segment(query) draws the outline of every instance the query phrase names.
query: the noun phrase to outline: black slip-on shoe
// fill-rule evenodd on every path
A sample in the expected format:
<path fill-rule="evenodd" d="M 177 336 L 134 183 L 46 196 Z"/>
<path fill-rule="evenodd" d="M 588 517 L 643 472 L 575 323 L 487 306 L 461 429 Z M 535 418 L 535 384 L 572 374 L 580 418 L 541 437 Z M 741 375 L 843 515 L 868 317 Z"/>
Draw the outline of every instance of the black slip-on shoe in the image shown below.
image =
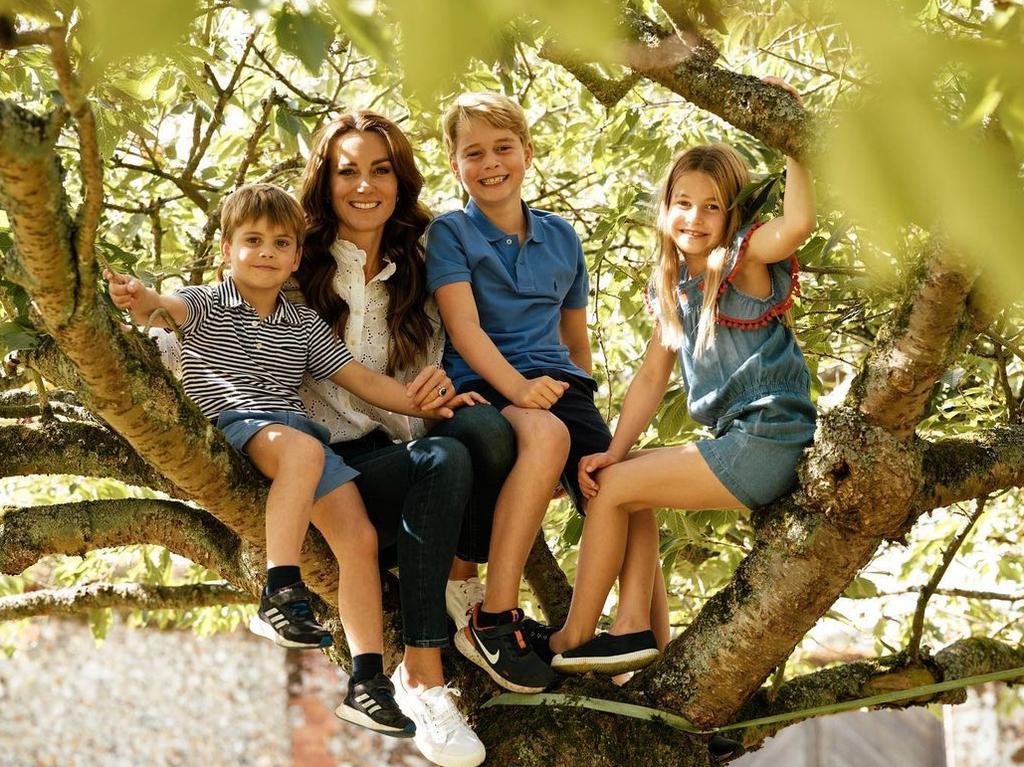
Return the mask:
<path fill-rule="evenodd" d="M 653 631 L 649 630 L 621 635 L 603 633 L 577 647 L 555 655 L 550 666 L 561 673 L 574 674 L 592 672 L 613 675 L 642 668 L 653 662 L 660 654 Z"/>

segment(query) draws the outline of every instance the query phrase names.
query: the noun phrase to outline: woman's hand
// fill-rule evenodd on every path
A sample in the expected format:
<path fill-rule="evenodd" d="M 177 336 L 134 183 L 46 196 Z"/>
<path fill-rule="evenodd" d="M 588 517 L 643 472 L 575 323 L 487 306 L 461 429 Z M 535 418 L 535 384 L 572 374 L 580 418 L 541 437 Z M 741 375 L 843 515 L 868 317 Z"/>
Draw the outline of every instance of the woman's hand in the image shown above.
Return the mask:
<path fill-rule="evenodd" d="M 454 410 L 464 406 L 473 406 L 477 404 L 491 404 L 483 396 L 476 392 L 470 391 L 450 398 L 445 405 L 432 408 L 423 408 L 422 417 L 428 419 L 447 419 L 452 418 L 454 414 Z"/>
<path fill-rule="evenodd" d="M 581 457 L 578 467 L 578 479 L 582 494 L 588 499 L 594 497 L 599 491 L 599 486 L 593 475 L 600 470 L 608 466 L 618 463 L 620 459 L 608 452 L 602 452 Z"/>
<path fill-rule="evenodd" d="M 406 385 L 406 390 L 415 408 L 426 410 L 433 410 L 446 404 L 456 396 L 452 382 L 442 369 L 435 366 L 427 366 L 411 382 Z"/>

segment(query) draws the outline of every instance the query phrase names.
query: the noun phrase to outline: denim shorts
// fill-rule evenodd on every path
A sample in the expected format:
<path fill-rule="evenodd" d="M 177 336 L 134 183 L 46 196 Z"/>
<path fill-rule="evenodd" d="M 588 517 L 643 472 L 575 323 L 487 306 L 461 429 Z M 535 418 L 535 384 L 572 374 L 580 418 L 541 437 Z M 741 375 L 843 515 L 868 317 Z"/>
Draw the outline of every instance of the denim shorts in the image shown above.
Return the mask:
<path fill-rule="evenodd" d="M 712 471 L 727 489 L 748 508 L 766 505 L 790 491 L 797 482 L 796 468 L 804 450 L 814 439 L 816 413 L 805 396 L 784 393 L 771 395 L 743 405 L 718 422 L 715 438 L 696 442 L 698 449 Z"/>
<path fill-rule="evenodd" d="M 215 422 L 216 427 L 222 431 L 227 439 L 234 447 L 243 452 L 247 442 L 261 430 L 275 424 L 281 424 L 302 432 L 313 437 L 323 445 L 324 453 L 324 464 L 321 476 L 315 492 L 315 500 L 321 498 L 337 488 L 359 476 L 359 472 L 349 466 L 329 448 L 330 434 L 327 428 L 311 420 L 300 414 L 288 411 L 268 411 L 228 410 L 220 413 Z"/>
<path fill-rule="evenodd" d="M 578 479 L 578 463 L 586 455 L 607 451 L 612 439 L 611 433 L 594 400 L 596 385 L 593 381 L 558 369 L 535 369 L 521 373 L 525 378 L 532 379 L 547 375 L 556 380 L 569 383 L 569 387 L 549 411 L 564 423 L 570 435 L 570 450 L 561 475 L 561 484 L 578 512 L 584 515 L 584 501 Z M 512 403 L 487 382 L 481 379 L 474 379 L 460 387 L 460 392 L 474 391 L 479 393 L 500 411 Z"/>

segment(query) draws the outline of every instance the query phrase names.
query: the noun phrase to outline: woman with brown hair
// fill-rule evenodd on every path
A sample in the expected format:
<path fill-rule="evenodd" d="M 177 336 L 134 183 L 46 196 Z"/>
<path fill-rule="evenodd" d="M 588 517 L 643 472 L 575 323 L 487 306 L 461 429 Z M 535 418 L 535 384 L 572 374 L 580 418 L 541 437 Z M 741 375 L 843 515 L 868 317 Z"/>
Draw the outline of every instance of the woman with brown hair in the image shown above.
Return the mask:
<path fill-rule="evenodd" d="M 330 429 L 333 449 L 362 474 L 356 481 L 383 548 L 397 550 L 405 657 L 392 676 L 399 705 L 417 724 L 416 742 L 423 754 L 440 765 L 477 765 L 484 759 L 484 749 L 453 703 L 442 673 L 440 648 L 447 644 L 446 585 L 454 555 L 466 562 L 486 562 L 493 507 L 514 458 L 514 439 L 507 421 L 489 404 L 458 408 L 453 418 L 435 425 L 375 408 L 334 384 L 310 383 L 300 392 L 311 418 Z M 444 339 L 436 307 L 426 293 L 422 237 L 431 216 L 418 199 L 424 181 L 415 164 L 409 140 L 395 123 L 376 113 L 360 111 L 341 115 L 319 131 L 305 170 L 301 198 L 308 225 L 297 280 L 306 302 L 343 338 L 356 359 L 368 367 L 410 383 L 427 368 L 421 379 L 441 396 L 452 391 L 452 383 L 438 366 Z"/>

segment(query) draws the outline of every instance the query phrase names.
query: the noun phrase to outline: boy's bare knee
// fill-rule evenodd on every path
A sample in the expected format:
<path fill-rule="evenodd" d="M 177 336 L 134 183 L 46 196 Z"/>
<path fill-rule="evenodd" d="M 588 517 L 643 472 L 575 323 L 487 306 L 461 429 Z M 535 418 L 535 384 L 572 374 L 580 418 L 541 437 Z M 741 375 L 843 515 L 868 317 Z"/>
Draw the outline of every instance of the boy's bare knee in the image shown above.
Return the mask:
<path fill-rule="evenodd" d="M 557 456 L 567 454 L 570 442 L 569 431 L 562 421 L 550 412 L 542 410 L 524 410 L 514 419 L 510 419 L 516 434 L 517 443 L 520 453 L 527 451 L 535 454 L 541 450 L 548 455 Z"/>
<path fill-rule="evenodd" d="M 299 432 L 291 436 L 279 446 L 278 459 L 280 465 L 294 469 L 321 472 L 324 464 L 324 447 L 320 441 L 306 434 Z"/>

